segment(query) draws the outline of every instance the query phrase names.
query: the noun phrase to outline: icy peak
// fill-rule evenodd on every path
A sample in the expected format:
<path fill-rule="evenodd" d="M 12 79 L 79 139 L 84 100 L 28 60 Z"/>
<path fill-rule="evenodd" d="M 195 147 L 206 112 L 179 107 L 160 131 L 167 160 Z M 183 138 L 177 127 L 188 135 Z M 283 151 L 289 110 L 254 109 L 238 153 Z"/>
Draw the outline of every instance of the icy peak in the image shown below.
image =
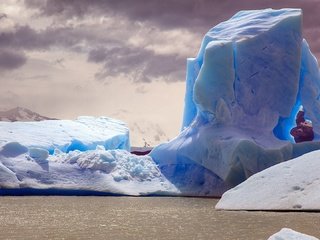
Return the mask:
<path fill-rule="evenodd" d="M 218 40 L 224 39 L 225 40 L 242 41 L 256 36 L 268 31 L 274 27 L 278 24 L 282 22 L 299 21 L 301 24 L 301 17 L 302 13 L 301 9 L 296 9 L 288 8 L 276 10 L 269 8 L 262 10 L 249 10 L 240 11 L 237 13 L 227 21 L 221 23 L 211 29 L 206 35 L 206 37 L 209 37 L 213 40 L 217 39 Z"/>
<path fill-rule="evenodd" d="M 11 122 L 18 121 L 33 121 L 52 120 L 56 120 L 53 118 L 51 118 L 44 116 L 41 115 L 26 108 L 20 107 L 15 107 L 15 108 L 4 111 L 0 111 L 0 121 L 7 121 Z"/>

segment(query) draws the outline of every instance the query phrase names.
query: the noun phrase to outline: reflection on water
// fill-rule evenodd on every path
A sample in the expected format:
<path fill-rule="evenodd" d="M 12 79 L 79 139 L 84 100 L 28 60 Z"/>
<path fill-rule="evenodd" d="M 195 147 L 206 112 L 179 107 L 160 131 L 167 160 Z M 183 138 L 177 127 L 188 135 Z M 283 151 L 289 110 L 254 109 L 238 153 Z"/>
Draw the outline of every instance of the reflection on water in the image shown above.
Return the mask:
<path fill-rule="evenodd" d="M 230 239 L 234 240 L 238 239 L 253 240 L 266 239 L 284 226 L 320 238 L 320 213 L 274 212 L 217 211 L 213 208 L 218 201 L 214 199 L 192 198 L 142 197 L 52 197 L 0 197 L 0 239 L 125 239 L 215 239 L 219 240 Z"/>

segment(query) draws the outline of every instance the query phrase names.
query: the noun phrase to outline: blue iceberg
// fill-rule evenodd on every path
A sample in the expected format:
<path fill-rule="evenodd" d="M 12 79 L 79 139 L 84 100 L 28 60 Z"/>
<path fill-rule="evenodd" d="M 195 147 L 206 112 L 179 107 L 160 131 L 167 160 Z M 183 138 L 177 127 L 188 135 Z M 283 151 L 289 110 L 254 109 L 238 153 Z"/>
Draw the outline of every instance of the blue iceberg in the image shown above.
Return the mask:
<path fill-rule="evenodd" d="M 183 192 L 187 193 L 193 189 L 213 195 L 220 196 L 222 192 L 242 182 L 253 174 L 278 163 L 297 157 L 303 154 L 320 148 L 319 138 L 320 128 L 319 122 L 320 116 L 320 76 L 317 60 L 312 54 L 306 41 L 302 37 L 302 13 L 300 9 L 283 9 L 279 10 L 265 9 L 266 10 L 240 11 L 230 19 L 215 26 L 205 35 L 197 57 L 187 59 L 187 68 L 185 106 L 181 134 L 169 142 L 158 146 L 151 152 L 151 156 L 166 176 Z M 295 118 L 298 111 L 302 105 L 307 118 L 312 121 L 316 141 L 295 144 L 289 130 L 295 125 Z M 193 176 L 191 184 L 185 177 Z M 208 191 L 210 185 L 215 187 Z M 195 179 L 203 179 L 195 183 Z"/>

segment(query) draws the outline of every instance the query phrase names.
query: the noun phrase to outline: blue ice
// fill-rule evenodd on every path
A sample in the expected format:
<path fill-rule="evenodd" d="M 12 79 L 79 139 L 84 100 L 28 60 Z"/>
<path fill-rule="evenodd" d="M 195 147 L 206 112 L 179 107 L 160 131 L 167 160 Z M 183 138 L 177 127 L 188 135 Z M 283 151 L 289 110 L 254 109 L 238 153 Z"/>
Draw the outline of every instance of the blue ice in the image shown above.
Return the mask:
<path fill-rule="evenodd" d="M 278 10 L 267 9 L 263 10 L 240 11 L 230 19 L 215 26 L 204 37 L 197 58 L 188 58 L 187 63 L 185 105 L 182 126 L 182 131 L 179 136 L 167 143 L 159 145 L 151 153 L 152 157 L 171 181 L 181 188 L 187 188 L 185 179 L 185 185 L 181 185 L 181 179 L 175 176 L 187 175 L 196 176 L 196 171 L 187 166 L 196 166 L 202 171 L 209 170 L 210 177 L 203 180 L 215 182 L 216 194 L 219 195 L 219 190 L 237 185 L 253 174 L 273 165 L 316 149 L 320 149 L 320 142 L 307 142 L 295 145 L 289 131 L 295 124 L 295 117 L 299 107 L 303 106 L 307 117 L 312 121 L 315 133 L 319 135 L 320 125 L 320 77 L 317 61 L 311 53 L 306 41 L 302 37 L 302 11 L 298 9 L 284 9 Z M 199 184 L 200 190 L 206 184 Z M 178 167 L 182 165 L 187 167 L 183 168 Z"/>

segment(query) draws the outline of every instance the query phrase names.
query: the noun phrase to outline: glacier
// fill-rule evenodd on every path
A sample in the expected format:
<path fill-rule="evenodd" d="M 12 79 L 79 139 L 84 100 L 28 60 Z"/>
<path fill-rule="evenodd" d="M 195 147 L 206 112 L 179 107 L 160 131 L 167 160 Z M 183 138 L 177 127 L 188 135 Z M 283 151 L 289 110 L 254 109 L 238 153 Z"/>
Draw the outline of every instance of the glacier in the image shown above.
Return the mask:
<path fill-rule="evenodd" d="M 180 181 L 181 175 L 197 177 L 201 176 L 203 180 L 199 182 L 199 190 L 210 183 L 215 186 L 215 190 L 209 193 L 220 197 L 222 192 L 237 185 L 256 173 L 274 165 L 320 148 L 319 137 L 320 97 L 320 76 L 317 60 L 312 54 L 306 41 L 302 37 L 302 10 L 296 9 L 264 10 L 240 11 L 228 20 L 219 24 L 208 31 L 204 37 L 197 57 L 187 59 L 187 67 L 185 105 L 181 133 L 171 141 L 158 146 L 149 154 L 159 166 L 162 172 L 182 191 L 189 187 Z M 295 117 L 300 107 L 304 109 L 306 118 L 312 122 L 315 135 L 315 141 L 295 144 L 289 133 L 291 128 L 295 125 Z M 210 173 L 204 176 L 197 174 L 206 170 Z M 197 172 L 192 166 L 202 170 Z"/>

